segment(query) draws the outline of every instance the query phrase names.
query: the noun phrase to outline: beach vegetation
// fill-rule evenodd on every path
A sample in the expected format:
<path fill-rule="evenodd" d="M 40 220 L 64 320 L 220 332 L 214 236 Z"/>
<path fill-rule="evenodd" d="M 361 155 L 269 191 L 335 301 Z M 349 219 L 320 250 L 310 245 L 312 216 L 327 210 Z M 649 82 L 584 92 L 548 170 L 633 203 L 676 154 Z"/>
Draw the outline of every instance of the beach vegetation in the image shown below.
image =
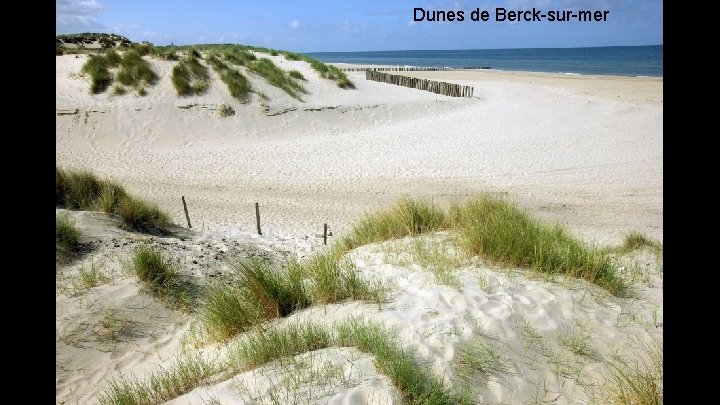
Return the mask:
<path fill-rule="evenodd" d="M 147 84 L 155 83 L 157 76 L 150 66 L 148 62 L 143 59 L 140 53 L 135 50 L 127 50 L 124 54 L 120 63 L 120 69 L 116 76 L 117 81 L 123 85 L 138 88 Z"/>
<path fill-rule="evenodd" d="M 107 60 L 103 55 L 91 54 L 86 62 L 81 69 L 81 74 L 88 75 L 90 78 L 91 85 L 90 90 L 92 94 L 98 94 L 104 92 L 112 83 L 113 77 L 109 70 L 109 64 Z"/>
<path fill-rule="evenodd" d="M 84 170 L 77 171 L 61 169 L 56 167 L 56 205 L 70 209 L 89 210 L 99 209 L 110 215 L 117 214 L 125 226 L 133 230 L 146 231 L 153 229 L 164 229 L 171 224 L 170 217 L 158 208 L 157 205 L 129 195 L 121 185 L 108 180 L 102 180 L 90 171 Z"/>
<path fill-rule="evenodd" d="M 252 90 L 250 83 L 245 76 L 236 69 L 231 67 L 214 55 L 209 55 L 207 61 L 219 75 L 222 81 L 226 84 L 231 95 L 242 103 L 246 103 Z"/>
<path fill-rule="evenodd" d="M 148 244 L 142 244 L 135 248 L 130 261 L 124 264 L 128 271 L 135 275 L 149 293 L 163 302 L 171 308 L 188 312 L 192 310 L 198 294 L 198 289 L 186 281 L 181 279 L 175 266 L 159 249 Z"/>
<path fill-rule="evenodd" d="M 306 81 L 305 77 L 302 74 L 302 73 L 297 70 L 292 70 L 287 74 L 291 77 L 295 79 L 300 80 Z"/>
<path fill-rule="evenodd" d="M 65 260 L 69 258 L 78 251 L 80 244 L 80 232 L 74 224 L 70 220 L 67 215 L 56 216 L 56 257 L 60 260 Z"/>
<path fill-rule="evenodd" d="M 197 51 L 192 49 L 189 54 L 178 62 L 173 68 L 171 75 L 171 80 L 176 91 L 179 96 L 183 96 L 200 95 L 207 91 L 209 87 L 209 75 L 207 67 L 201 64 L 195 55 Z"/>

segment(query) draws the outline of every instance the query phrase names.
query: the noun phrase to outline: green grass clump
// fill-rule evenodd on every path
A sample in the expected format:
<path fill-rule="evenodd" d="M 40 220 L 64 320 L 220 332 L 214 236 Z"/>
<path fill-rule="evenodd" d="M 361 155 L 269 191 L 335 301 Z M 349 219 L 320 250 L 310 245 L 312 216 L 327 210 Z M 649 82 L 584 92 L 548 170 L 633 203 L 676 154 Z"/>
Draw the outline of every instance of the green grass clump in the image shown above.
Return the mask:
<path fill-rule="evenodd" d="M 241 102 L 247 102 L 249 95 L 252 90 L 251 86 L 246 77 L 237 70 L 229 66 L 218 58 L 211 54 L 207 59 L 207 60 L 219 75 L 221 79 L 228 87 L 230 94 Z"/>
<path fill-rule="evenodd" d="M 90 76 L 91 86 L 90 90 L 92 94 L 98 94 L 104 92 L 112 83 L 113 77 L 109 70 L 110 66 L 107 59 L 102 55 L 90 55 L 88 60 L 81 69 L 81 73 Z"/>
<path fill-rule="evenodd" d="M 641 233 L 637 232 L 632 232 L 627 234 L 624 240 L 623 245 L 619 248 L 614 249 L 621 253 L 627 253 L 635 251 L 644 248 L 649 248 L 655 251 L 659 252 L 663 250 L 662 244 L 658 241 L 651 238 Z"/>
<path fill-rule="evenodd" d="M 311 67 L 315 70 L 324 78 L 330 79 L 336 81 L 339 87 L 347 89 L 350 88 L 355 88 L 354 83 L 348 78 L 346 74 L 336 67 L 332 65 L 329 65 L 314 59 L 309 60 Z"/>
<path fill-rule="evenodd" d="M 197 288 L 188 282 L 181 279 L 178 274 L 176 268 L 162 253 L 158 248 L 145 244 L 137 247 L 134 251 L 130 262 L 125 264 L 128 268 L 141 282 L 148 291 L 171 308 L 189 312 L 194 309 L 198 293 Z"/>
<path fill-rule="evenodd" d="M 340 257 L 337 252 L 330 251 L 313 257 L 305 263 L 294 262 L 290 264 L 289 269 L 290 274 L 297 274 L 296 278 L 308 280 L 309 284 L 305 291 L 308 301 L 314 304 L 324 304 L 338 302 L 348 299 L 355 300 L 368 300 L 380 302 L 383 294 L 380 287 L 360 277 L 356 271 L 353 263 Z"/>
<path fill-rule="evenodd" d="M 77 209 L 86 210 L 95 208 L 96 202 L 106 186 L 104 182 L 91 172 L 86 170 L 74 171 L 61 169 L 56 167 L 56 204 L 71 209 Z"/>
<path fill-rule="evenodd" d="M 524 267 L 530 267 L 538 271 L 552 274 L 561 273 L 593 282 L 615 294 L 622 295 L 626 293 L 628 287 L 617 275 L 614 267 L 607 256 L 592 248 L 587 247 L 584 243 L 574 238 L 563 227 L 546 225 L 536 220 L 513 204 L 502 200 L 488 197 L 483 197 L 469 201 L 465 204 L 451 207 L 449 217 L 453 227 L 458 231 L 462 245 L 469 252 L 501 263 Z"/>
<path fill-rule="evenodd" d="M 91 210 L 99 209 L 109 215 L 117 214 L 126 226 L 135 230 L 146 231 L 152 228 L 163 229 L 171 223 L 169 216 L 159 209 L 156 205 L 128 195 L 124 188 L 115 182 L 100 179 L 90 171 L 84 170 L 78 171 L 66 170 L 56 167 L 56 205 L 70 209 Z"/>
<path fill-rule="evenodd" d="M 198 59 L 192 52 L 175 65 L 172 71 L 171 78 L 173 84 L 176 90 L 178 95 L 182 96 L 197 95 L 203 94 L 209 87 L 209 76 L 208 69 L 198 61 Z"/>
<path fill-rule="evenodd" d="M 122 58 L 118 52 L 117 52 L 113 49 L 111 49 L 104 54 L 108 67 L 115 67 L 119 66 L 121 61 L 122 61 Z"/>
<path fill-rule="evenodd" d="M 64 260 L 68 258 L 77 251 L 80 245 L 79 241 L 80 235 L 79 231 L 69 219 L 67 216 L 56 216 L 56 255 L 59 259 Z"/>
<path fill-rule="evenodd" d="M 344 238 L 342 242 L 347 249 L 352 249 L 361 245 L 409 236 L 417 235 L 423 233 L 436 231 L 446 227 L 446 213 L 432 203 L 407 199 L 401 199 L 389 210 L 367 216 L 354 226 L 349 237 Z"/>
<path fill-rule="evenodd" d="M 107 387 L 101 394 L 99 398 L 99 404 L 116 405 L 116 404 L 149 405 L 163 403 L 184 394 L 201 385 L 208 383 L 213 375 L 219 371 L 215 365 L 199 356 L 193 356 L 177 360 L 166 369 L 161 368 L 151 373 L 145 382 L 134 378 L 115 378 L 110 380 Z"/>
<path fill-rule="evenodd" d="M 229 361 L 229 365 L 236 371 L 252 369 L 272 361 L 294 356 L 300 354 L 329 347 L 333 343 L 331 334 L 328 329 L 312 323 L 305 324 L 291 324 L 283 327 L 270 329 L 263 332 L 252 332 L 245 336 L 231 349 Z"/>
<path fill-rule="evenodd" d="M 157 76 L 151 68 L 148 62 L 144 60 L 140 54 L 134 50 L 130 50 L 125 52 L 120 63 L 120 68 L 116 78 L 121 84 L 138 88 L 147 84 L 155 82 L 157 78 Z"/>
<path fill-rule="evenodd" d="M 137 230 L 148 230 L 152 228 L 163 229 L 171 222 L 168 215 L 159 209 L 158 205 L 133 197 L 127 196 L 120 201 L 117 212 L 125 224 L 131 228 Z"/>
<path fill-rule="evenodd" d="M 305 77 L 302 74 L 302 73 L 296 70 L 292 70 L 287 74 L 291 77 L 295 79 L 306 81 Z"/>
<path fill-rule="evenodd" d="M 300 272 L 296 269 L 292 269 L 282 272 L 272 268 L 264 263 L 256 260 L 245 263 L 237 261 L 231 263 L 239 275 L 239 283 L 230 285 L 220 282 L 210 287 L 205 295 L 204 304 L 199 313 L 201 321 L 211 338 L 218 341 L 224 341 L 247 329 L 269 319 L 286 316 L 299 309 L 309 306 L 310 302 L 304 288 Z"/>
<path fill-rule="evenodd" d="M 294 78 L 289 75 L 283 70 L 278 67 L 268 58 L 261 58 L 248 64 L 247 65 L 248 69 L 264 78 L 270 84 L 281 89 L 294 98 L 299 99 L 301 94 L 307 93 L 303 86 L 297 82 Z"/>
<path fill-rule="evenodd" d="M 170 262 L 165 259 L 160 251 L 147 245 L 140 245 L 135 250 L 132 259 L 131 267 L 134 273 L 141 281 L 154 288 L 160 288 L 164 287 L 172 282 L 176 276 L 176 269 L 172 266 Z"/>
<path fill-rule="evenodd" d="M 267 320 L 286 316 L 314 304 L 339 302 L 348 299 L 382 301 L 382 291 L 380 287 L 360 278 L 348 262 L 341 261 L 336 255 L 329 253 L 316 257 L 305 263 L 292 263 L 285 269 L 276 269 L 260 261 L 242 262 L 237 261 L 232 263 L 239 279 L 237 283 L 229 284 L 218 282 L 205 293 L 204 304 L 199 312 L 201 322 L 211 339 L 218 341 L 224 341 L 251 327 Z"/>
<path fill-rule="evenodd" d="M 403 348 L 399 343 L 396 336 L 378 323 L 355 319 L 351 319 L 338 326 L 337 346 L 353 346 L 361 351 L 372 354 L 375 358 L 377 368 L 390 379 L 400 392 L 405 402 L 412 404 L 458 404 L 467 402 L 464 398 L 458 397 L 449 391 L 440 380 L 430 375 L 414 358 L 411 351 Z"/>
<path fill-rule="evenodd" d="M 603 391 L 604 397 L 602 402 L 625 405 L 663 405 L 663 354 L 662 343 L 654 342 L 643 346 L 641 358 L 630 361 L 623 359 L 614 359 L 608 365 L 608 371 Z"/>
<path fill-rule="evenodd" d="M 234 64 L 243 66 L 247 66 L 252 62 L 257 60 L 257 57 L 251 52 L 247 50 L 235 48 L 227 49 L 223 54 L 224 58 L 229 62 Z"/>

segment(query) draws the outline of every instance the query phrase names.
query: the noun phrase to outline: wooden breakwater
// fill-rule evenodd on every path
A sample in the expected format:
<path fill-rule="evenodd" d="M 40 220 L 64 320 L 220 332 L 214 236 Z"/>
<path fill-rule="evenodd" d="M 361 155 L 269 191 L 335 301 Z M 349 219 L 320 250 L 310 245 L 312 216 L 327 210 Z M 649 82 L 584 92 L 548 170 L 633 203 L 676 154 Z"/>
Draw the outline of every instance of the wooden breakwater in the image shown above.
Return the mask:
<path fill-rule="evenodd" d="M 350 68 L 338 68 L 342 71 L 348 72 L 369 71 L 442 71 L 463 70 L 486 69 L 491 69 L 490 67 L 480 66 L 475 66 L 473 67 L 372 67 Z"/>
<path fill-rule="evenodd" d="M 464 86 L 457 84 L 435 81 L 431 80 L 391 74 L 375 71 L 368 70 L 366 73 L 366 79 L 381 82 L 407 87 L 428 91 L 438 94 L 455 97 L 473 97 L 473 92 L 474 88 L 471 86 Z"/>

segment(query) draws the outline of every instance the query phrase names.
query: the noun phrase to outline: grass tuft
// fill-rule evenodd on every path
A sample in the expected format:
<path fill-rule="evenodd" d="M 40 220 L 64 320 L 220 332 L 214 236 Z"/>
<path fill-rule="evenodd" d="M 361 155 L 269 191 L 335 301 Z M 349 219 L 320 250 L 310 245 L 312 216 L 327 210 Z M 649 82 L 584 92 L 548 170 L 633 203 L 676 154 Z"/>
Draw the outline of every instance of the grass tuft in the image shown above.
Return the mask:
<path fill-rule="evenodd" d="M 605 402 L 624 405 L 663 405 L 663 352 L 661 344 L 655 342 L 644 347 L 643 357 L 631 362 L 621 359 L 616 359 L 610 362 L 606 385 L 604 385 Z"/>
<path fill-rule="evenodd" d="M 98 94 L 104 92 L 112 83 L 113 78 L 109 70 L 110 65 L 107 59 L 102 55 L 89 55 L 89 59 L 83 66 L 80 73 L 90 76 L 91 85 L 90 90 L 92 94 Z"/>
<path fill-rule="evenodd" d="M 300 80 L 306 81 L 305 77 L 302 74 L 302 73 L 296 70 L 292 70 L 287 74 L 291 77 L 295 79 Z"/>
<path fill-rule="evenodd" d="M 198 355 L 177 360 L 165 370 L 161 368 L 151 373 L 149 377 L 144 381 L 133 378 L 115 378 L 110 380 L 107 387 L 101 394 L 99 398 L 99 404 L 117 404 L 148 405 L 164 403 L 210 381 L 211 377 L 219 371 L 213 363 L 204 359 Z"/>
<path fill-rule="evenodd" d="M 132 269 L 134 273 L 140 280 L 153 289 L 160 289 L 172 283 L 176 276 L 176 269 L 165 259 L 160 251 L 147 245 L 140 245 L 135 250 L 132 259 Z"/>
<path fill-rule="evenodd" d="M 247 370 L 260 366 L 269 362 L 328 347 L 332 345 L 332 337 L 327 328 L 311 323 L 304 324 L 292 324 L 278 328 L 274 328 L 264 331 L 255 331 L 243 337 L 231 350 L 229 360 L 229 366 L 236 371 Z"/>
<path fill-rule="evenodd" d="M 65 260 L 72 256 L 78 249 L 80 245 L 79 239 L 80 237 L 80 232 L 70 220 L 67 216 L 56 216 L 56 257 L 61 260 Z"/>
<path fill-rule="evenodd" d="M 221 60 L 214 55 L 210 55 L 207 59 L 207 61 L 219 75 L 221 79 L 228 87 L 230 94 L 241 102 L 244 103 L 248 101 L 249 95 L 252 90 L 250 83 L 244 75 Z"/>
<path fill-rule="evenodd" d="M 382 301 L 383 291 L 379 286 L 360 278 L 348 262 L 342 261 L 335 255 L 328 253 L 316 257 L 305 263 L 292 263 L 285 269 L 275 269 L 260 261 L 241 262 L 237 261 L 232 263 L 239 279 L 237 283 L 229 284 L 218 282 L 208 289 L 204 299 L 204 304 L 199 312 L 201 322 L 211 339 L 218 341 L 224 341 L 246 330 L 267 320 L 286 316 L 314 304 L 339 302 L 348 299 Z"/>
<path fill-rule="evenodd" d="M 174 265 L 169 260 L 165 258 L 161 251 L 156 248 L 149 245 L 144 244 L 137 247 L 134 251 L 131 260 L 127 265 L 132 273 L 141 281 L 143 285 L 151 294 L 160 299 L 170 307 L 188 312 L 193 309 L 197 293 L 194 287 L 188 283 L 181 280 Z"/>
<path fill-rule="evenodd" d="M 281 89 L 293 98 L 300 99 L 300 94 L 306 94 L 307 92 L 303 86 L 297 82 L 297 80 L 278 67 L 268 58 L 261 58 L 251 62 L 246 65 L 248 69 L 264 78 L 270 84 Z"/>
<path fill-rule="evenodd" d="M 174 67 L 172 71 L 171 78 L 173 84 L 179 96 L 200 95 L 207 91 L 209 84 L 209 76 L 208 69 L 198 61 L 199 54 L 195 51 L 191 52 L 187 56 L 178 62 Z"/>
<path fill-rule="evenodd" d="M 338 326 L 337 346 L 352 346 L 364 352 L 374 355 L 377 368 L 383 373 L 388 376 L 401 393 L 405 402 L 413 404 L 455 404 L 467 402 L 465 400 L 452 394 L 441 381 L 430 375 L 414 358 L 411 351 L 400 346 L 394 333 L 385 329 L 381 324 L 353 318 Z"/>
<path fill-rule="evenodd" d="M 116 78 L 121 84 L 137 88 L 143 87 L 146 84 L 153 83 L 157 80 L 157 76 L 152 70 L 148 62 L 144 60 L 140 54 L 134 50 L 130 50 L 125 52 L 120 63 L 120 68 Z"/>
<path fill-rule="evenodd" d="M 561 273 L 593 282 L 617 295 L 625 295 L 628 291 L 628 286 L 617 274 L 608 257 L 597 250 L 589 247 L 573 237 L 562 227 L 546 225 L 536 220 L 513 204 L 502 200 L 488 197 L 481 197 L 467 202 L 463 205 L 454 205 L 450 210 L 449 220 L 451 225 L 459 232 L 461 244 L 470 253 L 486 257 L 497 262 L 516 266 L 529 267 L 541 272 L 552 274 Z"/>
<path fill-rule="evenodd" d="M 402 199 L 387 211 L 374 214 L 367 216 L 354 226 L 350 236 L 343 239 L 342 243 L 346 249 L 352 249 L 361 245 L 425 233 L 442 229 L 446 227 L 446 215 L 442 210 L 432 203 L 407 199 Z"/>
<path fill-rule="evenodd" d="M 120 202 L 117 208 L 118 213 L 125 225 L 134 230 L 147 231 L 151 229 L 165 229 L 171 222 L 168 215 L 159 209 L 158 205 L 133 197 L 125 196 Z"/>

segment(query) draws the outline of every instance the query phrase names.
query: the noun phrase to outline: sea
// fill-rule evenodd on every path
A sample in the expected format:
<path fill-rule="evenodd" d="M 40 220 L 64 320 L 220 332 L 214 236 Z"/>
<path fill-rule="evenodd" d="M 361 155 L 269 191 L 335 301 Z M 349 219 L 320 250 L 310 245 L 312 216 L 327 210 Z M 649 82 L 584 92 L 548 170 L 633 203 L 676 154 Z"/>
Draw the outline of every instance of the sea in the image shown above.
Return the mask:
<path fill-rule="evenodd" d="M 497 49 L 445 50 L 413 50 L 346 52 L 318 52 L 306 54 L 323 62 L 382 65 L 426 67 L 455 67 L 488 68 L 496 70 L 544 72 L 589 75 L 610 75 L 663 77 L 663 45 L 643 46 L 580 47 L 576 48 L 531 48 Z"/>

